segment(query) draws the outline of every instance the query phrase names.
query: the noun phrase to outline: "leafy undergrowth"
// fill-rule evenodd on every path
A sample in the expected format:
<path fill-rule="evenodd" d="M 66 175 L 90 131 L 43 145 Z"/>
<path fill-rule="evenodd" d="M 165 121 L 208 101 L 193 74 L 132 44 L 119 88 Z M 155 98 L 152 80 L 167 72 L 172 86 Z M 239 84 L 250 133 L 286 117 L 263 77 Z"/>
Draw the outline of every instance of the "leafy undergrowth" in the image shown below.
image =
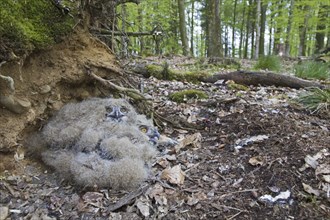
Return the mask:
<path fill-rule="evenodd" d="M 329 113 L 330 109 L 330 89 L 324 89 L 324 90 L 317 88 L 313 88 L 308 92 L 304 92 L 306 93 L 301 94 L 297 100 L 300 103 L 307 109 L 312 113 L 318 113 L 323 114 Z"/>
<path fill-rule="evenodd" d="M 298 64 L 294 67 L 295 71 L 295 75 L 298 77 L 308 79 L 315 79 L 326 80 L 330 80 L 330 68 L 329 64 L 320 62 L 310 61 L 306 61 L 308 62 L 303 62 L 299 64 Z"/>
<path fill-rule="evenodd" d="M 280 57 L 276 56 L 263 56 L 265 57 L 260 57 L 257 62 L 255 66 L 253 67 L 256 69 L 260 69 L 272 71 L 279 71 L 281 68 L 281 61 Z"/>

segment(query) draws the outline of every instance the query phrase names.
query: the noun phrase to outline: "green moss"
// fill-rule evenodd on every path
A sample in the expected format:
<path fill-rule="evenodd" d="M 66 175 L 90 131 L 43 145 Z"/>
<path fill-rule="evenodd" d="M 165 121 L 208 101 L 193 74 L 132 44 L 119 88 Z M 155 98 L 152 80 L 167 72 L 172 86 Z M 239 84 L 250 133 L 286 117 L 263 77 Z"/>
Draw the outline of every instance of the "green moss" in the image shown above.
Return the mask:
<path fill-rule="evenodd" d="M 229 81 L 228 84 L 227 83 L 229 89 L 232 90 L 248 91 L 249 89 L 250 88 L 244 85 L 238 84 L 233 81 Z"/>
<path fill-rule="evenodd" d="M 173 101 L 180 103 L 184 102 L 189 99 L 207 99 L 208 97 L 208 96 L 205 92 L 198 90 L 190 89 L 192 90 L 185 90 L 178 92 L 173 93 L 170 95 L 170 99 Z"/>
<path fill-rule="evenodd" d="M 64 14 L 49 1 L 24 1 L 2 0 L 0 2 L 0 43 L 6 48 L 10 48 L 18 54 L 22 53 L 23 54 L 25 50 L 42 49 L 55 42 L 63 35 L 64 35 L 70 31 L 74 23 L 73 19 L 69 16 Z"/>

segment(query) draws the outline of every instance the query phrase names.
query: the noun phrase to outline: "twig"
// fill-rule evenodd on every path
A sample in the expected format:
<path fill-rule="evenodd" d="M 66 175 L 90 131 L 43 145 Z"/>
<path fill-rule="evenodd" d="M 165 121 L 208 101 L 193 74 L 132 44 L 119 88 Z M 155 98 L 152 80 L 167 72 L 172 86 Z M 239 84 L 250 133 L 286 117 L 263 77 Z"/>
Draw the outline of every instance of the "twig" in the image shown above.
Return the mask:
<path fill-rule="evenodd" d="M 138 90 L 134 89 L 127 88 L 119 86 L 115 84 L 108 80 L 106 80 L 100 77 L 93 73 L 92 72 L 89 67 L 85 65 L 86 71 L 87 69 L 86 73 L 93 78 L 98 81 L 104 86 L 108 88 L 110 88 L 117 91 L 126 93 L 126 94 L 134 99 L 147 100 L 144 96 L 144 95 L 139 92 Z"/>
<path fill-rule="evenodd" d="M 175 188 L 166 183 L 162 181 L 158 178 L 150 178 L 150 180 L 160 183 L 162 187 L 174 190 L 177 190 Z"/>
<path fill-rule="evenodd" d="M 236 214 L 227 219 L 228 220 L 230 220 L 236 217 L 242 213 L 242 211 L 241 211 Z"/>
<path fill-rule="evenodd" d="M 107 213 L 113 212 L 114 211 L 120 208 L 133 202 L 134 199 L 139 196 L 146 192 L 150 185 L 148 184 L 146 184 L 135 191 L 131 192 L 125 196 L 120 199 L 119 201 L 114 204 L 110 205 L 107 209 Z"/>
<path fill-rule="evenodd" d="M 231 192 L 221 195 L 220 198 L 221 198 L 234 194 L 247 192 L 251 192 L 258 191 L 257 189 L 245 189 L 247 190 L 243 190 Z"/>
<path fill-rule="evenodd" d="M 3 183 L 5 187 L 6 187 L 10 194 L 16 198 L 18 197 L 18 195 L 8 183 L 4 182 Z"/>
<path fill-rule="evenodd" d="M 212 207 L 218 209 L 219 211 L 223 211 L 218 207 L 222 207 L 223 208 L 235 210 L 241 212 L 249 212 L 247 210 L 243 210 L 233 207 L 224 205 L 212 204 L 211 205 Z"/>

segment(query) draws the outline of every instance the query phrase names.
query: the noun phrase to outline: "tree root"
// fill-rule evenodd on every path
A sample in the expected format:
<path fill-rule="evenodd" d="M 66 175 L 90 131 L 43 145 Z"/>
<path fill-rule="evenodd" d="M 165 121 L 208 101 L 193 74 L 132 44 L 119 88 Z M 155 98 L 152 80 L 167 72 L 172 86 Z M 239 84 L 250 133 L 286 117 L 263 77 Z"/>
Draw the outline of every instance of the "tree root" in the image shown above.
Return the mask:
<path fill-rule="evenodd" d="M 101 84 L 107 88 L 120 92 L 120 93 L 124 93 L 128 96 L 135 100 L 147 100 L 147 98 L 137 90 L 135 89 L 127 88 L 119 86 L 115 84 L 108 80 L 106 80 L 100 77 L 93 73 L 92 72 L 89 66 L 85 65 L 86 72 L 88 76 L 90 76 L 94 79 L 101 83 Z"/>

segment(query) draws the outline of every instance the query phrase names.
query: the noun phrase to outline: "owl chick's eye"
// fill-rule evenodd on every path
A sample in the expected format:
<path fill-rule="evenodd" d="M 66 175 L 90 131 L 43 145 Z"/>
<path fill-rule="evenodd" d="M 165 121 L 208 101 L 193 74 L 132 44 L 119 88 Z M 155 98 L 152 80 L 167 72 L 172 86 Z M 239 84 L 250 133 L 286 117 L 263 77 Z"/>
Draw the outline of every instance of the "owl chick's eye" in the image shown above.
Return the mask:
<path fill-rule="evenodd" d="M 148 132 L 148 128 L 145 126 L 140 126 L 139 128 L 141 132 L 146 133 Z"/>
<path fill-rule="evenodd" d="M 128 112 L 128 108 L 124 106 L 122 106 L 121 105 L 120 110 L 122 113 L 127 113 Z"/>

